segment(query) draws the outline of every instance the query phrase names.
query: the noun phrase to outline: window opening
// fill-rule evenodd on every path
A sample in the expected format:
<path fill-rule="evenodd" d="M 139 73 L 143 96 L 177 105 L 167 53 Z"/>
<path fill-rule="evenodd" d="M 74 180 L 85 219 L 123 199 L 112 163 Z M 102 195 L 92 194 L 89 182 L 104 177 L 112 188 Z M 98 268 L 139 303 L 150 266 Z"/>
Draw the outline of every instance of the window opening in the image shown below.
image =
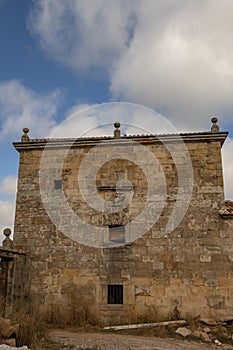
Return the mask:
<path fill-rule="evenodd" d="M 110 225 L 109 228 L 109 240 L 116 243 L 124 243 L 125 241 L 125 226 L 121 225 Z"/>
<path fill-rule="evenodd" d="M 108 304 L 123 304 L 123 285 L 108 285 Z"/>
<path fill-rule="evenodd" d="M 54 189 L 62 189 L 62 180 L 54 180 Z"/>

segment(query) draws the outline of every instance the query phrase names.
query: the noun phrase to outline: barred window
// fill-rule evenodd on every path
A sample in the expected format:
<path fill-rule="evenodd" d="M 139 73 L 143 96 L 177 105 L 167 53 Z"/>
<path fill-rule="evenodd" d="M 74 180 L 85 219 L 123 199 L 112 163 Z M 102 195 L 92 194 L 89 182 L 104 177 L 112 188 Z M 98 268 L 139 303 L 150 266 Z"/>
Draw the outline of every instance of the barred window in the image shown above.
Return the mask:
<path fill-rule="evenodd" d="M 123 304 L 123 285 L 108 285 L 108 304 Z"/>

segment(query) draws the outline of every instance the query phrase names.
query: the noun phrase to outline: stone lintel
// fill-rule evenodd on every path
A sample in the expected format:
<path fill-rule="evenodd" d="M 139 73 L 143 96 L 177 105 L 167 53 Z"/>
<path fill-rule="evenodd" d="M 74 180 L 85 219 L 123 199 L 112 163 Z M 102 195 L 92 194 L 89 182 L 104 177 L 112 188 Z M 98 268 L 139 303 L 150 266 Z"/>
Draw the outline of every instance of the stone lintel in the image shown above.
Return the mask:
<path fill-rule="evenodd" d="M 219 214 L 222 218 L 223 219 L 233 219 L 233 213 L 231 214 L 223 214 L 219 213 Z"/>
<path fill-rule="evenodd" d="M 34 149 L 44 149 L 45 147 L 51 149 L 77 147 L 93 147 L 99 144 L 104 147 L 104 142 L 106 142 L 106 146 L 116 145 L 117 142 L 120 145 L 129 145 L 127 140 L 131 140 L 139 142 L 145 145 L 160 143 L 168 143 L 180 142 L 180 137 L 185 143 L 192 142 L 221 142 L 222 146 L 229 133 L 227 132 L 218 132 L 214 133 L 210 132 L 199 132 L 197 133 L 166 134 L 162 135 L 139 135 L 125 136 L 120 138 L 106 137 L 81 138 L 79 139 L 72 138 L 56 139 L 31 139 L 27 142 L 12 142 L 17 151 L 29 150 Z"/>
<path fill-rule="evenodd" d="M 117 186 L 99 186 L 97 187 L 99 192 L 110 191 L 116 192 L 117 188 L 115 187 Z M 122 187 L 118 188 L 119 191 L 131 191 L 135 189 L 135 187 L 133 186 L 120 186 Z"/>
<path fill-rule="evenodd" d="M 14 258 L 15 255 L 26 255 L 26 253 L 24 251 L 15 249 L 0 247 L 0 257 L 5 258 Z"/>

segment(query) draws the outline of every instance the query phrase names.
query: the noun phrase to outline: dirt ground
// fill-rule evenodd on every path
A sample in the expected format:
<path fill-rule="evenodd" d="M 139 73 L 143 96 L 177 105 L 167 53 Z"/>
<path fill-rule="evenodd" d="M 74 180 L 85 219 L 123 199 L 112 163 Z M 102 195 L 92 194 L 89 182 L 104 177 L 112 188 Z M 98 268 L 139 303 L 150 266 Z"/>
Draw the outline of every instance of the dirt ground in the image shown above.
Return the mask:
<path fill-rule="evenodd" d="M 64 330 L 51 330 L 49 333 L 49 338 L 62 346 L 61 349 L 81 349 L 104 350 L 205 350 L 212 349 L 233 350 L 233 346 L 229 345 L 223 345 L 207 344 L 185 340 L 182 340 L 170 338 L 160 338 L 152 336 L 137 336 L 124 334 L 106 333 L 81 333 Z"/>

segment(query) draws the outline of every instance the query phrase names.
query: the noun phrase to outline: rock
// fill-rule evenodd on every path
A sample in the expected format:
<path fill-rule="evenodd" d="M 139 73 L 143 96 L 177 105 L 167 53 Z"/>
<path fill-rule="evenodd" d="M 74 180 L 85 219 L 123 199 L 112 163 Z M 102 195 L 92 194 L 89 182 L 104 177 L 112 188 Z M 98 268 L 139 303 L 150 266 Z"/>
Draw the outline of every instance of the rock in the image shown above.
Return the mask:
<path fill-rule="evenodd" d="M 222 322 L 227 323 L 233 323 L 233 316 L 228 316 L 219 320 Z"/>
<path fill-rule="evenodd" d="M 26 346 L 20 347 L 20 348 L 8 346 L 9 345 L 0 345 L 0 350 L 31 350 Z"/>
<path fill-rule="evenodd" d="M 212 330 L 208 327 L 204 327 L 203 330 L 203 332 L 208 333 L 212 332 L 210 331 Z"/>
<path fill-rule="evenodd" d="M 211 342 L 211 339 L 207 333 L 203 332 L 201 332 L 202 334 L 201 335 L 201 339 L 206 342 Z"/>
<path fill-rule="evenodd" d="M 217 337 L 219 333 L 220 334 L 222 335 L 220 336 L 227 337 L 228 337 L 229 334 L 226 328 L 227 327 L 225 327 L 221 325 L 217 326 L 219 327 L 213 327 L 211 330 L 212 333 L 216 334 Z"/>
<path fill-rule="evenodd" d="M 15 338 L 11 338 L 9 339 L 0 339 L 0 344 L 3 344 L 8 345 L 12 347 L 16 347 L 16 340 Z"/>
<path fill-rule="evenodd" d="M 180 327 L 174 332 L 184 337 L 186 337 L 192 334 L 191 333 L 191 332 L 188 328 L 184 327 Z"/>
<path fill-rule="evenodd" d="M 194 331 L 193 335 L 199 339 L 200 339 L 206 342 L 211 342 L 211 340 L 209 336 L 206 332 L 200 331 Z"/>
<path fill-rule="evenodd" d="M 214 343 L 218 345 L 219 346 L 221 346 L 222 345 L 220 341 L 217 339 L 215 339 Z"/>
<path fill-rule="evenodd" d="M 201 317 L 200 322 L 205 324 L 209 326 L 216 326 L 217 324 L 216 320 L 212 319 L 202 318 Z"/>
<path fill-rule="evenodd" d="M 197 331 L 197 330 L 193 332 L 193 336 L 197 338 L 200 338 L 200 335 L 201 331 Z"/>
<path fill-rule="evenodd" d="M 5 338 L 7 339 L 12 337 L 17 334 L 17 333 L 19 329 L 19 325 L 11 325 L 11 323 L 9 319 L 5 319 L 1 317 L 0 318 L 0 338 Z"/>

